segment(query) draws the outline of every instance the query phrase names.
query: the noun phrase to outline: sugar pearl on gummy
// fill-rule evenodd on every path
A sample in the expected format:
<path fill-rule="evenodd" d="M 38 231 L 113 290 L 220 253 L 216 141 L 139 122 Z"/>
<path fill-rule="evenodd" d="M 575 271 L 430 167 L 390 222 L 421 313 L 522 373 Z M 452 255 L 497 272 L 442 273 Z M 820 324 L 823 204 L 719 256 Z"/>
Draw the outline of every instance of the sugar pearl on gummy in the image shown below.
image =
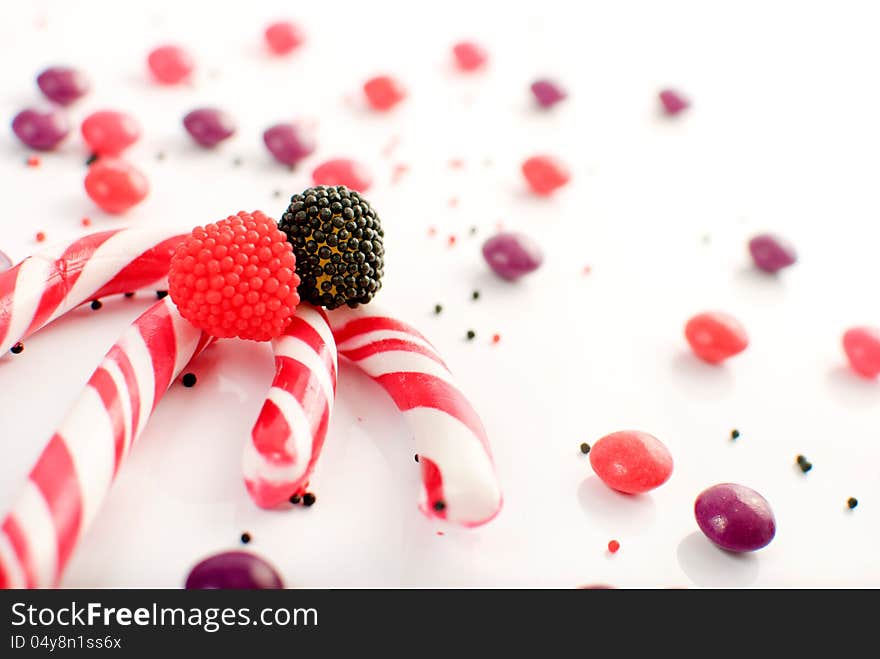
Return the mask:
<path fill-rule="evenodd" d="M 84 185 L 89 196 L 97 205 L 108 213 L 117 214 L 122 213 L 144 200 L 149 192 L 149 183 L 145 176 L 137 168 L 122 160 L 111 158 L 101 158 L 90 167 L 85 179 Z"/>
<path fill-rule="evenodd" d="M 297 48 L 304 42 L 305 38 L 304 34 L 300 28 L 294 23 L 287 21 L 279 21 L 269 25 L 266 29 L 264 35 L 268 48 L 273 54 L 280 55 L 288 54 Z"/>
<path fill-rule="evenodd" d="M 208 557 L 194 566 L 186 578 L 185 589 L 225 589 L 236 590 L 259 589 L 282 589 L 284 586 L 281 578 L 273 566 L 255 554 L 243 551 L 230 551 Z"/>
<path fill-rule="evenodd" d="M 313 170 L 312 180 L 315 185 L 321 185 L 332 186 L 341 185 L 358 192 L 366 192 L 372 184 L 372 177 L 366 167 L 360 163 L 350 159 L 339 158 L 326 161 Z"/>
<path fill-rule="evenodd" d="M 167 45 L 156 48 L 148 54 L 148 66 L 154 78 L 160 83 L 170 85 L 185 81 L 190 75 L 194 68 L 194 61 L 188 52 L 179 46 L 171 45 Z"/>
<path fill-rule="evenodd" d="M 285 123 L 272 126 L 264 132 L 263 139 L 266 146 L 276 161 L 289 166 L 294 166 L 301 160 L 313 153 L 316 147 L 316 141 L 312 132 L 303 125 L 294 123 Z"/>
<path fill-rule="evenodd" d="M 846 331 L 843 337 L 843 347 L 852 369 L 861 376 L 868 378 L 876 378 L 880 373 L 880 328 L 870 327 L 855 327 Z"/>
<path fill-rule="evenodd" d="M 184 127 L 195 141 L 200 145 L 207 148 L 212 147 L 234 135 L 236 128 L 235 122 L 229 114 L 216 108 L 199 108 L 188 113 L 183 120 Z"/>
<path fill-rule="evenodd" d="M 795 263 L 797 259 L 797 255 L 792 245 L 781 237 L 771 234 L 762 234 L 752 238 L 749 242 L 748 247 L 755 264 L 760 269 L 769 273 L 774 273 Z"/>
<path fill-rule="evenodd" d="M 545 108 L 549 108 L 560 102 L 566 98 L 567 94 L 563 88 L 553 81 L 548 79 L 539 79 L 532 83 L 531 90 L 535 98 L 539 105 Z"/>
<path fill-rule="evenodd" d="M 695 501 L 694 513 L 698 526 L 708 539 L 721 548 L 734 552 L 748 552 L 760 549 L 770 543 L 775 536 L 776 528 L 775 517 L 767 500 L 753 489 L 733 483 L 725 483 L 710 487 L 702 492 Z"/>
<path fill-rule="evenodd" d="M 515 280 L 538 269 L 543 261 L 543 253 L 539 246 L 529 237 L 521 233 L 503 232 L 488 239 L 482 247 L 482 253 L 487 263 L 497 275 L 510 281 Z"/>
<path fill-rule="evenodd" d="M 629 494 L 636 494 L 646 492 L 660 486 L 668 480 L 673 470 L 673 459 L 665 445 L 650 434 L 637 431 L 620 431 L 602 437 L 590 447 L 589 452 L 591 466 L 601 480 L 612 489 Z"/>
<path fill-rule="evenodd" d="M 61 110 L 51 109 L 43 111 L 30 108 L 21 112 L 14 117 L 12 124 L 13 133 L 29 148 L 44 151 L 53 150 L 68 135 L 70 128 L 66 115 Z"/>
<path fill-rule="evenodd" d="M 702 360 L 712 364 L 720 363 L 726 359 L 743 351 L 748 345 L 748 337 L 742 325 L 733 317 L 728 314 L 717 312 L 705 312 L 692 317 L 687 323 L 685 329 L 685 336 L 693 352 Z"/>
<path fill-rule="evenodd" d="M 46 69 L 38 75 L 37 80 L 38 87 L 49 100 L 64 106 L 70 105 L 86 94 L 90 88 L 90 82 L 86 75 L 77 69 L 61 66 L 54 66 Z"/>
<path fill-rule="evenodd" d="M 528 158 L 522 165 L 522 172 L 529 186 L 534 193 L 543 196 L 549 195 L 559 188 L 567 184 L 571 177 L 567 167 L 559 160 L 550 156 L 539 155 Z"/>
<path fill-rule="evenodd" d="M 120 111 L 102 110 L 90 114 L 83 122 L 81 126 L 82 136 L 92 152 L 102 156 L 108 155 L 116 156 L 140 139 L 142 130 L 139 122 L 131 115 Z"/>

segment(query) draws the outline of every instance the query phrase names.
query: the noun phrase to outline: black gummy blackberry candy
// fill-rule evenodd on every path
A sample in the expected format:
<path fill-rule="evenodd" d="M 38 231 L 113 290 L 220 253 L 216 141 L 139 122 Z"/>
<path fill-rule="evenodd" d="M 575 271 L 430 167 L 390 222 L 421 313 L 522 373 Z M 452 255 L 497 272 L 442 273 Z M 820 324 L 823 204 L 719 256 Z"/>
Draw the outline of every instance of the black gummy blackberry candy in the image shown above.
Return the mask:
<path fill-rule="evenodd" d="M 371 301 L 381 287 L 384 262 L 383 232 L 380 219 L 370 205 L 359 193 L 342 186 L 315 186 L 291 197 L 291 202 L 277 225 L 287 236 L 296 257 L 296 270 L 301 280 L 298 292 L 301 298 L 315 305 L 332 309 L 345 305 L 353 308 Z"/>

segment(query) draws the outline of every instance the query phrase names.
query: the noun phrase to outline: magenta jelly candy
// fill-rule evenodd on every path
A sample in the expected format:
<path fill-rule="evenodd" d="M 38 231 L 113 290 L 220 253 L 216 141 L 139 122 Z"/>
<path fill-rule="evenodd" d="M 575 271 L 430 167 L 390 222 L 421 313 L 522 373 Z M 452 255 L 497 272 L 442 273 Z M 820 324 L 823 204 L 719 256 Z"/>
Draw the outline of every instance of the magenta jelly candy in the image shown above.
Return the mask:
<path fill-rule="evenodd" d="M 756 266 L 763 271 L 770 273 L 775 273 L 782 269 L 792 265 L 796 262 L 797 256 L 793 246 L 781 237 L 771 234 L 762 234 L 752 238 L 748 245 L 750 253 Z"/>
<path fill-rule="evenodd" d="M 117 156 L 141 137 L 141 127 L 138 121 L 130 115 L 122 112 L 108 110 L 95 112 L 88 116 L 82 123 L 81 132 L 86 143 L 92 152 L 99 155 Z"/>
<path fill-rule="evenodd" d="M 406 94 L 405 90 L 399 82 L 390 76 L 377 76 L 369 80 L 364 84 L 363 89 L 368 102 L 373 109 L 381 111 L 385 111 L 389 110 L 405 98 Z"/>
<path fill-rule="evenodd" d="M 488 55 L 486 51 L 476 43 L 468 41 L 464 41 L 458 43 L 453 46 L 453 52 L 458 68 L 464 71 L 474 71 L 484 66 L 488 59 Z"/>
<path fill-rule="evenodd" d="M 316 147 L 316 141 L 312 132 L 302 125 L 293 123 L 286 123 L 273 126 L 264 132 L 263 137 L 266 147 L 277 161 L 288 166 L 294 166 L 301 160 L 313 153 Z"/>
<path fill-rule="evenodd" d="M 673 470 L 673 459 L 665 445 L 652 435 L 637 431 L 620 431 L 602 437 L 592 445 L 589 455 L 592 468 L 600 479 L 612 489 L 629 494 L 636 494 L 646 492 L 660 486 L 668 480 Z"/>
<path fill-rule="evenodd" d="M 546 196 L 568 183 L 571 177 L 567 167 L 557 159 L 549 156 L 539 155 L 527 159 L 522 165 L 521 169 L 532 191 L 541 196 Z"/>
<path fill-rule="evenodd" d="M 852 369 L 861 376 L 868 378 L 876 378 L 880 373 L 880 328 L 866 327 L 855 327 L 846 331 L 843 337 L 843 347 Z"/>
<path fill-rule="evenodd" d="M 342 185 L 359 192 L 366 192 L 372 184 L 372 178 L 366 167 L 355 161 L 348 159 L 334 159 L 325 162 L 317 167 L 313 172 L 312 178 L 315 185 L 325 185 L 329 186 Z"/>
<path fill-rule="evenodd" d="M 685 336 L 693 352 L 702 360 L 712 364 L 720 363 L 726 359 L 743 351 L 748 345 L 748 336 L 739 321 L 727 314 L 719 312 L 708 312 L 696 315 L 689 320 L 685 328 Z"/>
<path fill-rule="evenodd" d="M 505 232 L 491 237 L 483 244 L 482 251 L 485 260 L 496 274 L 505 279 L 512 281 L 532 272 L 539 268 L 543 261 L 543 253 L 539 246 L 529 237 L 519 233 Z"/>
<path fill-rule="evenodd" d="M 66 115 L 62 111 L 54 109 L 43 111 L 32 109 L 26 109 L 14 117 L 12 124 L 13 133 L 29 148 L 44 151 L 52 150 L 68 135 L 70 128 Z"/>
<path fill-rule="evenodd" d="M 551 107 L 565 99 L 568 96 L 564 89 L 552 80 L 544 79 L 539 79 L 532 83 L 531 90 L 536 100 L 542 107 L 547 108 Z"/>
<path fill-rule="evenodd" d="M 186 80 L 191 74 L 194 68 L 194 61 L 188 52 L 179 46 L 171 45 L 166 45 L 154 49 L 148 56 L 148 66 L 155 79 L 162 84 L 177 84 Z"/>
<path fill-rule="evenodd" d="M 677 91 L 671 89 L 661 90 L 658 96 L 665 113 L 672 116 L 680 113 L 690 106 L 689 101 Z"/>
<path fill-rule="evenodd" d="M 48 68 L 39 74 L 37 78 L 38 87 L 49 100 L 64 106 L 70 105 L 83 96 L 90 90 L 90 83 L 88 79 L 81 71 L 69 67 L 57 66 Z"/>
<path fill-rule="evenodd" d="M 236 128 L 235 122 L 230 115 L 216 108 L 199 108 L 188 113 L 183 120 L 184 127 L 195 141 L 203 147 L 210 148 L 234 135 Z"/>
<path fill-rule="evenodd" d="M 697 523 L 702 532 L 717 546 L 732 552 L 751 552 L 762 548 L 769 544 L 775 536 L 776 528 L 775 517 L 767 500 L 757 492 L 747 487 L 731 483 L 724 483 L 708 488 L 697 497 L 694 510 Z"/>
<path fill-rule="evenodd" d="M 274 567 L 263 559 L 249 552 L 239 551 L 230 551 L 208 557 L 192 568 L 185 582 L 185 589 L 221 589 L 240 590 L 263 589 L 284 589 L 283 582 Z"/>
<path fill-rule="evenodd" d="M 264 36 L 268 47 L 271 52 L 277 55 L 284 55 L 290 53 L 301 45 L 305 38 L 303 32 L 296 24 L 286 21 L 280 21 L 271 24 L 266 28 Z"/>

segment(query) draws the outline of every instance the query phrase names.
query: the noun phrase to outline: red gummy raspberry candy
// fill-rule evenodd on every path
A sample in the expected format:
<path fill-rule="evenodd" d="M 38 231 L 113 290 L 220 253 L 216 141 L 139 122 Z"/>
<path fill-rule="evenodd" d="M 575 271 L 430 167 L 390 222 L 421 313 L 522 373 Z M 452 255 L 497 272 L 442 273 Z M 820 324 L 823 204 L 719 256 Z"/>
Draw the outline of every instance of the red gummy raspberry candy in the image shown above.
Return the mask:
<path fill-rule="evenodd" d="M 223 220 L 194 229 L 189 237 L 179 244 L 171 261 L 169 275 L 169 293 L 183 317 L 197 327 L 218 338 L 236 337 L 258 341 L 268 341 L 282 334 L 289 322 L 300 299 L 297 290 L 300 280 L 296 273 L 296 260 L 286 235 L 277 228 L 275 221 L 259 211 L 248 213 L 242 211 Z"/>
<path fill-rule="evenodd" d="M 568 183 L 571 177 L 567 168 L 564 164 L 552 157 L 539 155 L 527 159 L 522 165 L 522 171 L 532 191 L 539 195 L 546 196 Z"/>
<path fill-rule="evenodd" d="M 482 47 L 472 42 L 466 41 L 457 43 L 453 47 L 453 52 L 458 68 L 464 71 L 474 71 L 484 66 L 488 59 L 488 54 Z"/>
<path fill-rule="evenodd" d="M 373 109 L 380 111 L 385 111 L 389 110 L 405 98 L 406 94 L 405 90 L 399 82 L 390 76 L 377 76 L 369 80 L 364 84 L 363 88 L 368 102 Z"/>
<path fill-rule="evenodd" d="M 744 328 L 737 320 L 728 314 L 717 312 L 700 313 L 689 320 L 685 328 L 685 336 L 693 352 L 701 359 L 711 364 L 718 364 L 726 359 L 743 351 L 748 346 L 748 337 Z"/>
<path fill-rule="evenodd" d="M 858 374 L 867 378 L 876 378 L 880 373 L 880 329 L 869 327 L 855 327 L 846 331 L 843 337 L 843 346 L 851 367 Z"/>
<path fill-rule="evenodd" d="M 82 123 L 81 130 L 84 139 L 92 152 L 99 155 L 117 156 L 141 137 L 141 127 L 137 120 L 125 113 L 114 111 L 98 111 L 88 116 Z"/>
<path fill-rule="evenodd" d="M 124 212 L 141 202 L 147 195 L 149 191 L 149 183 L 144 174 L 130 164 L 120 159 L 102 158 L 90 166 L 84 182 L 85 188 L 90 198 L 101 208 L 108 213 L 119 214 Z"/>
<path fill-rule="evenodd" d="M 188 78 L 194 69 L 194 61 L 188 52 L 178 46 L 166 45 L 154 49 L 148 56 L 148 66 L 155 79 L 160 83 L 169 85 L 181 83 Z"/>
<path fill-rule="evenodd" d="M 372 178 L 366 167 L 355 161 L 348 159 L 333 159 L 323 163 L 314 170 L 312 176 L 314 184 L 330 186 L 342 185 L 358 192 L 365 192 L 372 185 Z"/>
<path fill-rule="evenodd" d="M 590 451 L 590 463 L 599 478 L 612 489 L 629 494 L 636 494 L 646 492 L 659 486 L 668 480 L 673 470 L 673 459 L 665 445 L 652 435 L 637 431 L 620 431 L 605 436 L 595 442 Z"/>
<path fill-rule="evenodd" d="M 302 44 L 305 39 L 303 32 L 296 24 L 285 21 L 281 21 L 270 24 L 265 31 L 265 39 L 270 51 L 277 55 L 284 55 L 294 50 Z"/>

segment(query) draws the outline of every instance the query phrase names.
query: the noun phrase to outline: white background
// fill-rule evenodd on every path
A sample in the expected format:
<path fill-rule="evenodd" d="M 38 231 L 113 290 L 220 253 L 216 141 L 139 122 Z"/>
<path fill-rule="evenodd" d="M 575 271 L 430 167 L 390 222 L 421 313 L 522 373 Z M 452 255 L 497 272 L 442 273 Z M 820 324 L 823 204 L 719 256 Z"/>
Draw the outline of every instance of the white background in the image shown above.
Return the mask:
<path fill-rule="evenodd" d="M 83 234 L 80 217 L 91 216 L 94 229 L 162 223 L 185 230 L 242 209 L 282 213 L 285 197 L 309 185 L 311 169 L 325 158 L 350 155 L 368 164 L 377 181 L 368 196 L 385 222 L 388 257 L 381 304 L 417 324 L 439 347 L 486 421 L 505 495 L 505 509 L 493 523 L 476 530 L 451 529 L 422 517 L 415 505 L 419 480 L 407 430 L 384 393 L 350 368 L 342 368 L 331 432 L 312 484 L 319 501 L 313 508 L 270 513 L 254 508 L 240 482 L 239 455 L 273 372 L 267 346 L 226 341 L 197 362 L 198 386 L 171 388 L 66 571 L 66 586 L 180 586 L 193 562 L 210 553 L 236 547 L 242 531 L 253 535 L 252 549 L 277 564 L 289 586 L 574 586 L 599 582 L 621 586 L 879 586 L 880 385 L 849 374 L 840 346 L 841 332 L 855 324 L 879 325 L 880 155 L 877 18 L 870 2 L 616 2 L 444 3 L 392 2 L 249 3 L 113 2 L 4 2 L 0 33 L 0 115 L 6 119 L 40 99 L 33 78 L 55 62 L 79 66 L 92 76 L 95 90 L 70 112 L 75 121 L 105 106 L 130 111 L 144 124 L 144 138 L 127 154 L 153 184 L 149 199 L 120 219 L 94 208 L 82 188 L 87 153 L 77 133 L 36 169 L 23 165 L 28 153 L 7 130 L 0 134 L 1 248 L 17 261 L 34 250 L 36 230 L 59 242 Z M 0 362 L 0 509 L 8 508 L 33 461 L 98 361 L 125 325 L 155 299 L 146 293 L 133 300 L 108 300 L 100 312 L 82 309 L 27 342 L 25 353 Z M 769 498 L 777 516 L 778 536 L 766 550 L 740 558 L 717 551 L 697 530 L 691 509 L 701 489 L 724 480 L 750 485 Z M 648 495 L 629 498 L 606 490 L 577 446 L 624 427 L 645 430 L 665 441 L 676 461 L 671 481 Z M 718 369 L 691 357 L 681 334 L 687 317 L 707 309 L 727 310 L 742 320 L 753 341 L 747 351 Z M 493 278 L 478 250 L 498 222 L 533 235 L 547 251 L 544 269 L 515 286 Z M 273 122 L 293 119 L 316 121 L 319 151 L 293 173 L 271 162 L 260 132 Z M 193 51 L 199 66 L 192 86 L 158 89 L 145 75 L 145 55 L 152 47 L 175 40 Z M 188 110 L 215 103 L 239 119 L 238 135 L 213 153 L 195 148 L 179 123 Z M 519 171 L 521 160 L 540 151 L 557 155 L 573 169 L 573 183 L 549 200 L 529 196 Z M 774 230 L 794 241 L 802 260 L 778 278 L 755 272 L 744 248 L 751 234 Z M 365 109 L 359 85 L 376 73 L 396 74 L 409 88 L 409 99 L 390 115 Z M 262 50 L 261 29 L 278 17 L 299 20 L 308 33 L 308 44 L 289 58 L 273 59 Z M 468 36 L 485 44 L 493 58 L 486 73 L 462 76 L 450 66 L 450 44 Z M 550 113 L 535 110 L 527 86 L 539 74 L 560 79 L 572 97 Z M 695 102 L 689 113 L 671 121 L 658 114 L 656 91 L 671 84 Z M 800 452 L 816 465 L 806 477 L 793 464 Z M 391 170 L 400 162 L 411 169 L 392 185 Z M 622 544 L 614 557 L 605 548 L 612 537 Z M 382 150 L 397 137 L 400 145 L 386 158 Z M 850 495 L 861 501 L 854 512 L 844 506 Z"/>

